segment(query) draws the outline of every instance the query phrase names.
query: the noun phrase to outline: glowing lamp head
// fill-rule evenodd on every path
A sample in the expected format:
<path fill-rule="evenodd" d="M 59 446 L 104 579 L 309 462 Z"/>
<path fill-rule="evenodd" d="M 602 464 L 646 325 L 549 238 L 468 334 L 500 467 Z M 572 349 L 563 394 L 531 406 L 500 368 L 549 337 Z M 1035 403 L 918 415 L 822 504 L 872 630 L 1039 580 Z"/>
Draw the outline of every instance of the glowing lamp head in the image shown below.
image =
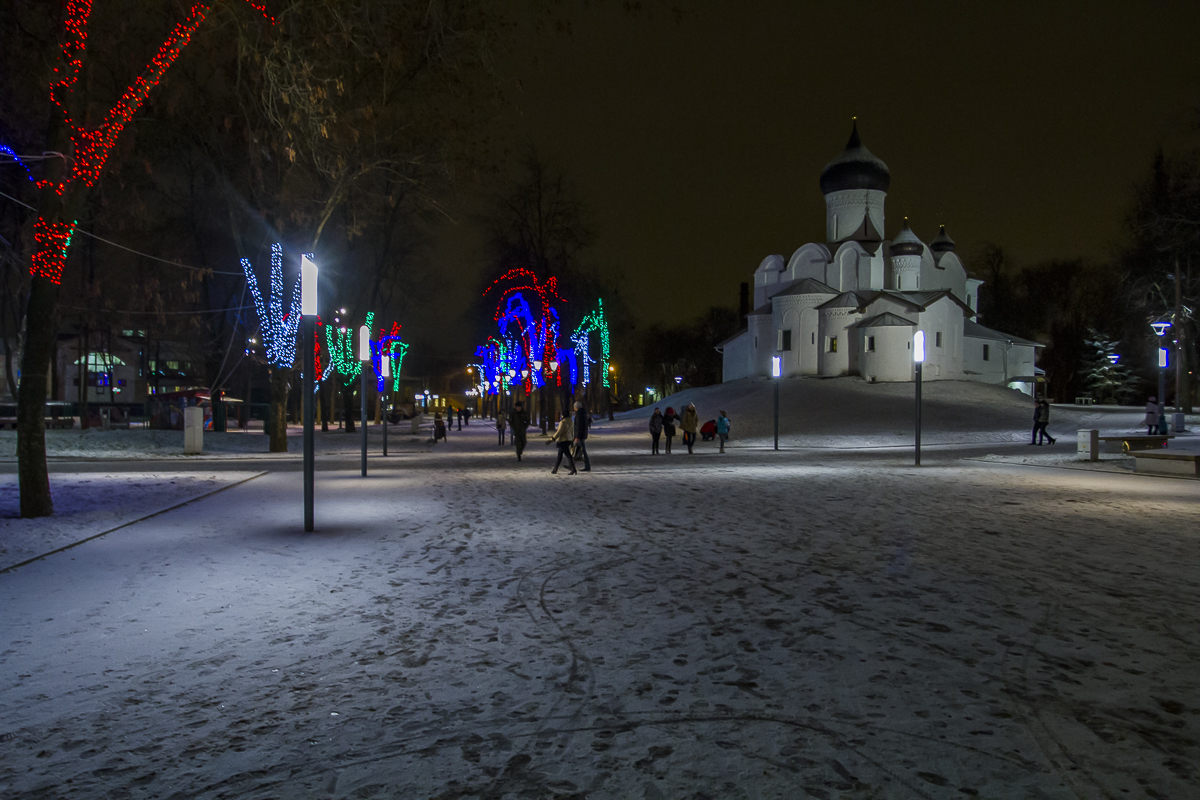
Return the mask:
<path fill-rule="evenodd" d="M 364 362 L 371 360 L 370 341 L 370 330 L 366 324 L 359 327 L 359 360 Z"/>
<path fill-rule="evenodd" d="M 682 380 L 682 376 L 676 376 L 675 375 L 674 380 L 677 385 L 681 384 Z"/>
<path fill-rule="evenodd" d="M 923 331 L 919 330 L 915 332 L 913 342 L 913 357 L 914 363 L 923 363 L 925 360 L 925 335 Z"/>
<path fill-rule="evenodd" d="M 312 316 L 317 314 L 317 303 L 318 267 L 309 255 L 303 255 L 301 262 L 301 315 L 306 316 Z"/>
<path fill-rule="evenodd" d="M 384 354 L 381 360 L 381 373 L 383 378 L 391 378 L 391 372 L 390 365 L 391 359 L 388 354 Z"/>
<path fill-rule="evenodd" d="M 533 360 L 533 367 L 535 371 L 539 371 L 542 369 L 543 363 L 541 360 Z"/>
<path fill-rule="evenodd" d="M 1111 365 L 1112 364 L 1116 365 L 1120 358 L 1120 354 L 1110 354 L 1105 357 L 1110 361 Z"/>
<path fill-rule="evenodd" d="M 523 378 L 527 378 L 531 372 L 527 369 L 522 369 L 521 372 Z"/>
<path fill-rule="evenodd" d="M 1168 348 L 1158 348 L 1158 366 L 1165 369 L 1168 365 Z"/>
<path fill-rule="evenodd" d="M 516 374 L 517 374 L 515 369 L 510 369 L 507 375 L 511 378 L 515 378 Z"/>
<path fill-rule="evenodd" d="M 772 377 L 777 378 L 781 376 L 781 356 L 776 355 L 772 357 Z"/>
<path fill-rule="evenodd" d="M 551 372 L 556 372 L 559 366 L 559 362 L 554 360 L 550 361 L 550 368 Z"/>
<path fill-rule="evenodd" d="M 1171 323 L 1164 321 L 1150 323 L 1156 335 L 1160 337 L 1164 335 L 1167 329 L 1171 327 Z"/>

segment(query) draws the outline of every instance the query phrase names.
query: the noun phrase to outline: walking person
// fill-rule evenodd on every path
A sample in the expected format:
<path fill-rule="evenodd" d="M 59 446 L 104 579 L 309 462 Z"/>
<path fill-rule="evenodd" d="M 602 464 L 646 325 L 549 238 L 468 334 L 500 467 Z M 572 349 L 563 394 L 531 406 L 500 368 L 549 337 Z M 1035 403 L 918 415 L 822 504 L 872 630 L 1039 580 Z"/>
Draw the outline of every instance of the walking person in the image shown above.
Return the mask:
<path fill-rule="evenodd" d="M 1156 397 L 1151 396 L 1148 401 L 1145 407 L 1146 416 L 1144 421 L 1147 427 L 1147 435 L 1153 435 L 1159 432 L 1159 418 L 1163 410 L 1159 405 Z"/>
<path fill-rule="evenodd" d="M 505 430 L 507 419 L 506 414 L 502 408 L 496 415 L 496 426 L 499 436 L 499 445 L 502 446 L 505 444 Z"/>
<path fill-rule="evenodd" d="M 684 443 L 687 447 L 689 455 L 693 453 L 693 446 L 695 442 L 699 425 L 697 412 L 694 403 L 689 403 L 684 412 L 680 425 L 683 432 L 683 439 Z"/>
<path fill-rule="evenodd" d="M 1047 430 L 1047 426 L 1049 421 L 1050 410 L 1048 401 L 1044 399 L 1039 401 L 1035 415 L 1035 430 L 1037 434 L 1037 445 L 1042 445 L 1044 441 L 1048 439 L 1051 445 L 1056 444 L 1056 439 L 1049 434 Z"/>
<path fill-rule="evenodd" d="M 729 432 L 731 427 L 731 423 L 724 410 L 720 410 L 716 425 L 720 446 L 719 453 L 725 453 L 725 444 L 728 438 Z"/>
<path fill-rule="evenodd" d="M 529 417 L 521 401 L 517 401 L 509 419 L 512 441 L 515 448 L 518 461 L 522 461 L 522 454 L 527 444 L 527 429 L 529 425 Z"/>
<path fill-rule="evenodd" d="M 586 442 L 590 420 L 590 415 L 581 402 L 577 401 L 574 406 L 575 412 L 573 424 L 574 430 L 574 442 L 577 448 L 576 457 L 582 457 L 584 464 L 582 471 L 590 471 L 590 460 L 586 448 Z"/>
<path fill-rule="evenodd" d="M 434 443 L 442 439 L 446 439 L 446 427 L 441 415 L 440 412 L 435 412 L 434 423 Z"/>
<path fill-rule="evenodd" d="M 672 451 L 672 442 L 673 438 L 676 434 L 676 424 L 679 418 L 672 406 L 668 408 L 663 417 L 663 431 L 665 438 L 665 454 L 670 454 Z"/>
<path fill-rule="evenodd" d="M 457 412 L 457 416 L 458 430 L 461 431 L 463 424 L 463 410 L 460 408 L 456 410 Z"/>
<path fill-rule="evenodd" d="M 557 429 L 547 444 L 557 444 L 558 452 L 555 464 L 551 471 L 552 474 L 557 474 L 560 465 L 565 455 L 570 470 L 569 475 L 575 475 L 577 471 L 571 451 L 574 438 L 572 419 L 564 412 L 559 415 L 560 419 Z"/>
<path fill-rule="evenodd" d="M 659 454 L 659 442 L 664 426 L 662 412 L 657 408 L 655 408 L 649 422 L 649 429 L 652 439 L 652 454 Z"/>

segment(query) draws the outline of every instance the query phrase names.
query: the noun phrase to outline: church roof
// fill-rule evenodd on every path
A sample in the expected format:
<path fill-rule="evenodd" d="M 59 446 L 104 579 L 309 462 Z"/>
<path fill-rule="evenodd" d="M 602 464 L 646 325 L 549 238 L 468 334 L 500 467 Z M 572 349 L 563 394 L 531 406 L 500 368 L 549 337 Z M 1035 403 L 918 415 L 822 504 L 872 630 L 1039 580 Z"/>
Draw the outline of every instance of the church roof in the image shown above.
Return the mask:
<path fill-rule="evenodd" d="M 866 305 L 870 299 L 868 296 L 852 291 L 848 291 L 840 294 L 836 297 L 818 306 L 817 309 L 838 308 L 854 308 L 859 309 Z"/>
<path fill-rule="evenodd" d="M 1045 345 L 991 329 L 969 319 L 964 321 L 964 328 L 963 335 L 967 337 L 1009 342 L 1013 344 L 1037 347 L 1045 347 Z"/>
<path fill-rule="evenodd" d="M 910 228 L 906 217 L 902 228 L 890 244 L 889 251 L 892 256 L 915 255 L 921 255 L 924 247 L 922 242 Z"/>
<path fill-rule="evenodd" d="M 922 311 L 943 297 L 947 297 L 956 304 L 960 306 L 968 316 L 974 316 L 976 312 L 949 290 L 925 291 L 907 291 L 883 290 L 872 296 L 865 305 L 884 297 L 904 304 L 909 310 Z"/>
<path fill-rule="evenodd" d="M 715 348 L 719 353 L 724 346 L 731 343 L 739 338 L 748 334 L 749 332 L 748 328 L 745 328 L 715 345 Z"/>
<path fill-rule="evenodd" d="M 819 294 L 838 295 L 837 290 L 822 282 L 813 278 L 803 278 L 784 285 L 779 292 L 775 293 L 772 297 L 779 297 L 812 294 Z"/>
<path fill-rule="evenodd" d="M 939 254 L 946 251 L 954 251 L 956 247 L 956 243 L 949 236 L 946 232 L 946 227 L 942 225 L 937 236 L 930 242 L 929 246 L 932 251 Z"/>
<path fill-rule="evenodd" d="M 874 225 L 869 213 L 865 213 L 863 220 L 859 227 L 847 236 L 837 241 L 839 245 L 852 240 L 858 244 L 873 257 L 883 240 L 883 236 Z"/>
<path fill-rule="evenodd" d="M 751 311 L 747 316 L 770 316 L 772 312 L 772 304 L 768 301 L 767 303 Z"/>
<path fill-rule="evenodd" d="M 866 318 L 847 327 L 852 328 L 904 327 L 916 326 L 917 322 L 905 318 L 891 312 L 885 312 L 868 318 Z"/>
<path fill-rule="evenodd" d="M 890 173 L 886 164 L 863 146 L 859 137 L 855 120 L 849 140 L 844 151 L 826 165 L 821 175 L 820 182 L 822 193 L 826 195 L 836 191 L 851 189 L 861 189 L 887 191 L 890 185 Z"/>

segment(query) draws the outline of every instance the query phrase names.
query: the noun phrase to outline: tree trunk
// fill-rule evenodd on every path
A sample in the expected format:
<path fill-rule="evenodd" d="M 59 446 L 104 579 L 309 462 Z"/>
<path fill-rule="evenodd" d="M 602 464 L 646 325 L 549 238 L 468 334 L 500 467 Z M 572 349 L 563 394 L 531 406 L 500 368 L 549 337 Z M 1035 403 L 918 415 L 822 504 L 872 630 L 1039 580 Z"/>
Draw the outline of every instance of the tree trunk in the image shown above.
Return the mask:
<path fill-rule="evenodd" d="M 345 422 L 345 433 L 353 433 L 355 430 L 355 412 L 357 407 L 354 402 L 354 384 L 357 379 L 347 384 L 343 384 L 342 388 L 343 400 L 343 414 Z"/>
<path fill-rule="evenodd" d="M 292 369 L 286 368 L 272 367 L 270 374 L 270 386 L 271 394 L 267 425 L 267 429 L 269 437 L 269 452 L 288 452 L 287 433 L 287 405 Z"/>
<path fill-rule="evenodd" d="M 59 286 L 47 278 L 33 276 L 27 310 L 24 347 L 21 358 L 21 378 L 18 390 L 17 448 L 21 518 L 53 515 L 54 511 L 48 476 L 44 422 L 44 412 L 47 388 L 47 376 L 54 344 L 54 317 Z"/>

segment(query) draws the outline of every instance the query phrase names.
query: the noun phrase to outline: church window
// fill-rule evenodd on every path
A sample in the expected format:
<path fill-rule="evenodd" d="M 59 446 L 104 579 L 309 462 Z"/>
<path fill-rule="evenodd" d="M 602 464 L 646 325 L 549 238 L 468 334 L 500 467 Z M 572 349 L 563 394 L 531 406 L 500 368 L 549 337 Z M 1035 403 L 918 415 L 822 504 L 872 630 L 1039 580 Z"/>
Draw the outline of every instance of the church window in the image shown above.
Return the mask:
<path fill-rule="evenodd" d="M 935 332 L 935 347 L 942 347 L 942 332 Z"/>
<path fill-rule="evenodd" d="M 790 351 L 792 348 L 792 330 L 780 330 L 779 347 L 779 351 Z"/>
<path fill-rule="evenodd" d="M 983 348 L 983 361 L 990 361 L 990 346 L 984 343 Z"/>
<path fill-rule="evenodd" d="M 865 348 L 867 352 L 875 352 L 875 336 L 868 336 L 866 342 L 866 348 Z"/>
<path fill-rule="evenodd" d="M 826 337 L 826 352 L 832 353 L 836 353 L 838 345 L 837 337 L 835 336 L 833 337 Z"/>
<path fill-rule="evenodd" d="M 838 215 L 835 213 L 832 217 L 832 234 L 831 241 L 837 241 L 838 237 Z"/>
<path fill-rule="evenodd" d="M 811 333 L 811 339 L 810 344 L 815 345 L 815 332 Z"/>

